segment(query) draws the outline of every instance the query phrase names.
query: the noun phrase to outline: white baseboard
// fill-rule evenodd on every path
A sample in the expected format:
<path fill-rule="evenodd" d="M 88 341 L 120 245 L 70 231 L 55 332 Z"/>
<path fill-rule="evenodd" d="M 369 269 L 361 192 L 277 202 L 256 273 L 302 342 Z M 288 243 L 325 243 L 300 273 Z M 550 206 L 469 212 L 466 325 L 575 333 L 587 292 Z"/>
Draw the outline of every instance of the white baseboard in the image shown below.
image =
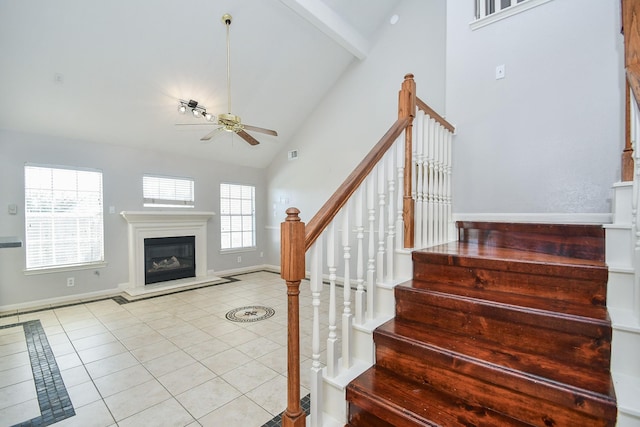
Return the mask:
<path fill-rule="evenodd" d="M 280 266 L 271 265 L 267 264 L 263 264 L 261 265 L 257 265 L 246 267 L 240 267 L 242 268 L 215 271 L 215 275 L 220 277 L 231 276 L 238 274 L 243 274 L 248 273 L 265 270 L 280 273 Z"/>
<path fill-rule="evenodd" d="M 106 290 L 72 295 L 68 296 L 37 300 L 16 304 L 0 306 L 0 312 L 6 314 L 5 312 L 15 311 L 17 312 L 29 310 L 34 310 L 61 305 L 66 303 L 79 302 L 86 302 L 100 298 L 113 296 L 121 293 L 120 288 L 114 288 Z"/>
<path fill-rule="evenodd" d="M 452 216 L 454 221 L 471 221 L 494 222 L 540 223 L 565 224 L 611 224 L 613 219 L 611 213 L 454 213 Z"/>

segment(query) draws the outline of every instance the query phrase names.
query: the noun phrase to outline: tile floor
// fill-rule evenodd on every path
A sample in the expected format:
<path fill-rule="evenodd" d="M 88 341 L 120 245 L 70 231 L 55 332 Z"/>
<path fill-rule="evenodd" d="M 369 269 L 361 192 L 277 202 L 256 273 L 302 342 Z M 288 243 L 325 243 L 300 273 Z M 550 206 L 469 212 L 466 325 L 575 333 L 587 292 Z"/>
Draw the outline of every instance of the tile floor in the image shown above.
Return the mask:
<path fill-rule="evenodd" d="M 248 426 L 279 425 L 276 418 L 286 407 L 286 330 L 287 314 L 286 287 L 277 273 L 262 271 L 225 278 L 224 283 L 128 302 L 121 298 L 71 304 L 62 307 L 0 314 L 0 426 L 25 425 L 86 426 L 212 426 L 237 425 Z M 308 395 L 308 376 L 311 341 L 311 309 L 301 311 L 301 396 Z M 231 322 L 224 315 L 234 308 L 254 305 L 267 306 L 276 310 L 272 317 L 254 322 Z M 311 307 L 307 282 L 301 288 L 301 307 Z"/>

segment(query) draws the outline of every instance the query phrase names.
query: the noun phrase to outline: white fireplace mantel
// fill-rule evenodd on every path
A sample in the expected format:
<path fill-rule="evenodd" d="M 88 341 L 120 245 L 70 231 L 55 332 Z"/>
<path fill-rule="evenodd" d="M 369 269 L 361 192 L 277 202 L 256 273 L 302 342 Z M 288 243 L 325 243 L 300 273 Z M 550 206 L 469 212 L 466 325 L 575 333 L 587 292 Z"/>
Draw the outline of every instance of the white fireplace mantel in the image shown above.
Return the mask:
<path fill-rule="evenodd" d="M 195 236 L 196 278 L 191 280 L 180 279 L 180 284 L 191 284 L 209 279 L 207 275 L 207 222 L 216 214 L 212 212 L 197 212 L 191 211 L 187 212 L 149 211 L 124 211 L 120 213 L 128 224 L 129 282 L 119 286 L 131 295 L 139 295 L 147 292 L 149 287 L 145 287 L 144 270 L 144 239 L 162 237 Z M 170 282 L 161 282 L 164 284 L 153 285 L 153 290 L 157 290 L 158 286 L 176 286 Z"/>

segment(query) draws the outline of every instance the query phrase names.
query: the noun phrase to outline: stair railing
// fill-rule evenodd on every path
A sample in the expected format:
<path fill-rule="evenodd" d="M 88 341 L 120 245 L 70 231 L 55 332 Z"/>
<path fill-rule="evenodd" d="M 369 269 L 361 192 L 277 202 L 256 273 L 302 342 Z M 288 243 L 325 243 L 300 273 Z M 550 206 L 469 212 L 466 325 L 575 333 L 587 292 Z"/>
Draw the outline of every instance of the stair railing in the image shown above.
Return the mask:
<path fill-rule="evenodd" d="M 393 304 L 385 306 L 378 298 L 382 288 L 391 289 L 401 279 L 396 268 L 397 251 L 442 243 L 454 237 L 451 215 L 451 147 L 453 126 L 416 97 L 413 75 L 407 74 L 399 94 L 398 119 L 306 226 L 301 222 L 297 208 L 287 208 L 287 217 L 281 228 L 281 274 L 287 283 L 289 304 L 288 353 L 288 405 L 283 417 L 283 426 L 302 426 L 305 422 L 304 412 L 300 409 L 299 300 L 299 285 L 305 277 L 305 254 L 308 250 L 311 297 L 311 413 L 311 426 L 322 426 L 323 401 L 323 379 L 332 379 L 347 374 L 354 365 L 354 331 L 387 316 L 385 320 L 393 316 Z M 321 336 L 326 337 L 326 360 L 322 360 Z M 337 295 L 341 285 L 342 289 L 340 323 Z M 329 293 L 322 294 L 326 282 Z"/>

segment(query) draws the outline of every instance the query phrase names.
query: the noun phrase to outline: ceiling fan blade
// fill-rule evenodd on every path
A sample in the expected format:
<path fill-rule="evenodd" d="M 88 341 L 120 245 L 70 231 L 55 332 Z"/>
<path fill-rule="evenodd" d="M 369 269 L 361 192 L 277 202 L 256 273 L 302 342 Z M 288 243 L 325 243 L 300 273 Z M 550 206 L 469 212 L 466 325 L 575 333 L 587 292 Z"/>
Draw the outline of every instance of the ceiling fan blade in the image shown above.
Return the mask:
<path fill-rule="evenodd" d="M 213 130 L 204 136 L 199 140 L 203 141 L 207 141 L 211 139 L 213 137 L 220 131 L 224 129 L 223 127 L 220 127 Z"/>
<path fill-rule="evenodd" d="M 276 131 L 258 127 L 245 124 L 241 125 L 247 130 L 249 130 L 266 134 L 274 136 L 278 136 L 277 132 Z"/>
<path fill-rule="evenodd" d="M 255 145 L 254 146 L 259 144 L 259 141 L 254 138 L 246 132 L 243 130 L 241 130 L 237 132 L 238 135 L 251 145 Z"/>

